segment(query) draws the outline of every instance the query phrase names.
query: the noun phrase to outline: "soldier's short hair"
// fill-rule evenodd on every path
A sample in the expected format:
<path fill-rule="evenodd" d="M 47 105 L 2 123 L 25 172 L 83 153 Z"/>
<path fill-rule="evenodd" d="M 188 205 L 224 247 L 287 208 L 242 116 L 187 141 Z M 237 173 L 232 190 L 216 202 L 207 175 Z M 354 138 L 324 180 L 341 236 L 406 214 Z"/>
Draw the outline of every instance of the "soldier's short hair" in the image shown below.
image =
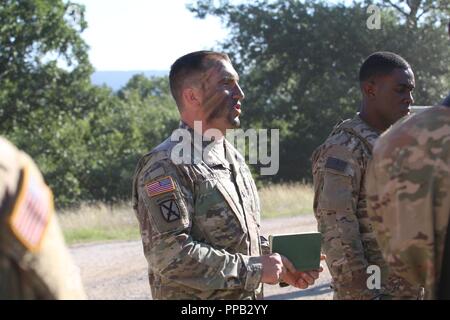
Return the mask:
<path fill-rule="evenodd" d="M 395 68 L 406 69 L 411 68 L 409 63 L 405 59 L 399 55 L 391 52 L 375 52 L 366 58 L 362 65 L 360 69 L 359 76 L 360 82 L 364 82 L 373 77 L 381 75 L 387 75 L 391 73 Z"/>
<path fill-rule="evenodd" d="M 173 97 L 177 104 L 178 108 L 182 108 L 181 101 L 181 93 L 185 80 L 189 79 L 190 77 L 206 71 L 211 66 L 204 62 L 211 60 L 225 59 L 230 62 L 230 60 L 227 54 L 213 51 L 202 50 L 204 51 L 198 51 L 187 54 L 179 58 L 172 64 L 169 76 L 170 89 Z"/>

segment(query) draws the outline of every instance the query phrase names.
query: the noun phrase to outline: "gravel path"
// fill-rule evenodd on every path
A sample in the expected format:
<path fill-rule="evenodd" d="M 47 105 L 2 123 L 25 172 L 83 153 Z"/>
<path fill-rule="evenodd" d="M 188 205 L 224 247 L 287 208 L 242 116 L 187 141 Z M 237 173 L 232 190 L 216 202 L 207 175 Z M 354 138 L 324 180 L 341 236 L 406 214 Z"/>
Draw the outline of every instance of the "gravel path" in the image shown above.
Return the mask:
<path fill-rule="evenodd" d="M 80 267 L 82 279 L 89 298 L 102 300 L 117 299 L 133 300 L 138 299 L 144 300 L 151 299 L 151 295 L 147 275 L 147 263 L 143 254 L 141 241 L 120 241 L 116 242 L 84 244 L 72 246 L 70 250 L 75 260 L 76 264 Z M 325 263 L 321 263 L 325 270 L 312 288 L 301 290 L 290 287 L 282 288 L 278 286 L 264 285 L 265 299 L 276 300 L 325 299 L 332 299 L 332 293 L 329 288 L 330 276 Z M 266 235 L 280 233 L 288 233 L 312 231 L 316 231 L 316 223 L 312 215 L 262 220 L 262 233 Z"/>

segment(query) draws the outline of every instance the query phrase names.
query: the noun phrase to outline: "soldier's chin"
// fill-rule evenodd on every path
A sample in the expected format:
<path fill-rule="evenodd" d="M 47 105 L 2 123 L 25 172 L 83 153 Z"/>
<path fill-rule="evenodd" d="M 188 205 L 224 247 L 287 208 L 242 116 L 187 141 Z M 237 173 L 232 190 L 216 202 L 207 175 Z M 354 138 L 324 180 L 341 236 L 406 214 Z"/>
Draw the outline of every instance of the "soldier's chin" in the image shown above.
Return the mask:
<path fill-rule="evenodd" d="M 240 126 L 240 121 L 239 116 L 235 116 L 237 117 L 230 117 L 229 121 L 233 128 L 239 128 Z"/>

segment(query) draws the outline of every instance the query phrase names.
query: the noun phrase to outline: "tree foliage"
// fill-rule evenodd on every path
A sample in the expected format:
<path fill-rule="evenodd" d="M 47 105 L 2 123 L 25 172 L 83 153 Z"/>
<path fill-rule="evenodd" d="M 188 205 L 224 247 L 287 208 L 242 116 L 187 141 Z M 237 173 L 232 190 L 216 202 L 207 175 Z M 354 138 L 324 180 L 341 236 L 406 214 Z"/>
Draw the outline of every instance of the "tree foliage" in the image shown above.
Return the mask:
<path fill-rule="evenodd" d="M 46 179 L 55 194 L 57 206 L 75 205 L 83 201 L 113 201 L 130 198 L 131 181 L 138 158 L 158 144 L 177 124 L 177 110 L 170 98 L 167 79 L 148 79 L 142 76 L 136 76 L 117 94 L 105 87 L 97 87 L 91 84 L 90 77 L 93 70 L 88 60 L 87 46 L 79 35 L 86 27 L 83 7 L 70 3 L 46 0 L 8 0 L 0 3 L 0 131 L 33 157 L 43 172 Z"/>
<path fill-rule="evenodd" d="M 278 0 L 249 2 L 233 5 L 228 1 L 201 0 L 192 4 L 190 10 L 200 17 L 211 15 L 219 16 L 230 29 L 230 36 L 219 49 L 229 53 L 241 76 L 241 83 L 247 97 L 243 105 L 243 128 L 280 128 L 280 171 L 272 181 L 310 179 L 310 154 L 324 139 L 336 122 L 350 116 L 358 109 L 360 98 L 357 75 L 360 64 L 367 55 L 377 50 L 389 50 L 399 53 L 411 63 L 416 74 L 416 104 L 423 105 L 438 102 L 449 89 L 450 50 L 444 23 L 448 22 L 447 1 L 415 0 L 379 0 L 373 2 L 383 6 L 380 31 L 366 28 L 368 1 L 345 5 L 310 1 Z M 87 45 L 79 35 L 87 26 L 84 16 L 84 7 L 60 0 L 3 0 L 0 4 L 0 131 L 35 159 L 55 194 L 57 206 L 75 205 L 85 201 L 113 201 L 129 199 L 134 169 L 139 157 L 163 141 L 178 124 L 178 111 L 171 97 L 167 77 L 152 78 L 136 75 L 118 92 L 91 84 L 90 75 L 94 71 L 88 60 Z"/>
<path fill-rule="evenodd" d="M 393 51 L 405 57 L 411 64 L 416 74 L 416 104 L 426 105 L 438 102 L 449 86 L 450 49 L 443 22 L 435 17 L 430 16 L 422 23 L 408 23 L 394 7 L 381 9 L 381 29 L 371 30 L 367 28 L 367 4 L 358 1 L 348 7 L 343 4 L 332 5 L 322 2 L 303 2 L 291 0 L 263 1 L 233 5 L 227 1 L 222 1 L 218 4 L 212 1 L 204 0 L 193 3 L 188 7 L 200 18 L 210 15 L 219 16 L 231 31 L 231 36 L 218 48 L 230 54 L 241 73 L 241 82 L 247 97 L 243 107 L 243 125 L 249 127 L 280 128 L 280 172 L 272 180 L 297 180 L 310 178 L 310 157 L 312 152 L 326 137 L 338 120 L 352 116 L 358 110 L 360 102 L 359 84 L 357 80 L 359 68 L 364 58 L 374 51 Z M 431 1 L 422 1 L 425 6 Z"/>

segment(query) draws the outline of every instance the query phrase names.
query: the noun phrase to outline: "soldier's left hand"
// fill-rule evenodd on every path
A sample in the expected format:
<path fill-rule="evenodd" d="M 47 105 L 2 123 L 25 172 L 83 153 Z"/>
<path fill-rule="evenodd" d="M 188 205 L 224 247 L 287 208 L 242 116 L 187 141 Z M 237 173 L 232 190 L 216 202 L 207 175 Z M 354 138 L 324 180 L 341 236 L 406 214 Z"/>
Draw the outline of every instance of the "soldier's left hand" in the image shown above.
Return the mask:
<path fill-rule="evenodd" d="M 319 279 L 319 273 L 323 271 L 322 267 L 316 270 L 307 271 L 305 272 L 297 271 L 294 266 L 287 258 L 282 256 L 283 265 L 287 268 L 282 271 L 281 279 L 285 282 L 293 286 L 301 289 L 305 289 L 314 284 L 315 280 Z M 321 255 L 321 260 L 325 260 L 325 255 Z"/>

